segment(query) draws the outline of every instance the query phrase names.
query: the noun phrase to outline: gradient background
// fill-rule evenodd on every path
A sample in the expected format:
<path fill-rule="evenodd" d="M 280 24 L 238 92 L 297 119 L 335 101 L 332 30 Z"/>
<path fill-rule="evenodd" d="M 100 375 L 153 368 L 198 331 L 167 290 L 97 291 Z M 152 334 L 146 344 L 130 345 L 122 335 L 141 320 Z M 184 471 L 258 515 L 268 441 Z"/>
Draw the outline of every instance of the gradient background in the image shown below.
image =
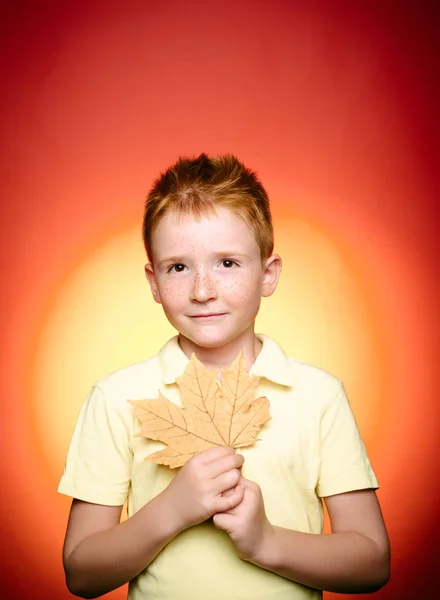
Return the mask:
<path fill-rule="evenodd" d="M 1 253 L 2 265 L 1 323 L 2 363 L 2 599 L 58 599 L 71 597 L 64 585 L 61 552 L 70 499 L 55 493 L 77 414 L 91 385 L 106 373 L 155 353 L 173 332 L 150 297 L 143 275 L 144 257 L 140 235 L 143 201 L 154 177 L 180 154 L 233 152 L 258 172 L 272 198 L 277 250 L 284 257 L 284 270 L 277 294 L 264 302 L 257 329 L 277 338 L 289 353 L 331 371 L 344 381 L 381 487 L 379 495 L 392 543 L 392 580 L 376 597 L 386 599 L 433 598 L 436 593 L 435 556 L 438 552 L 440 487 L 437 470 L 439 318 L 439 146 L 439 21 L 434 2 L 298 2 L 276 1 L 204 2 L 3 2 L 1 39 L 2 215 Z M 123 588 L 108 597 L 124 599 Z"/>

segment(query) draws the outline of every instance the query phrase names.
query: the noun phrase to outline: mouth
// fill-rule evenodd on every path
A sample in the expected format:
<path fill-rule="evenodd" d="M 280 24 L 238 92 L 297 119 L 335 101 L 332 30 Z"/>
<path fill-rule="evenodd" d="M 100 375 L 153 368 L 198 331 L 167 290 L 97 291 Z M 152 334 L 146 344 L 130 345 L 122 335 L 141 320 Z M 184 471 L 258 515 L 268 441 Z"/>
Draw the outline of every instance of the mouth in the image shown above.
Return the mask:
<path fill-rule="evenodd" d="M 190 318 L 201 321 L 202 320 L 214 320 L 224 316 L 227 313 L 210 313 L 208 314 L 190 315 Z"/>

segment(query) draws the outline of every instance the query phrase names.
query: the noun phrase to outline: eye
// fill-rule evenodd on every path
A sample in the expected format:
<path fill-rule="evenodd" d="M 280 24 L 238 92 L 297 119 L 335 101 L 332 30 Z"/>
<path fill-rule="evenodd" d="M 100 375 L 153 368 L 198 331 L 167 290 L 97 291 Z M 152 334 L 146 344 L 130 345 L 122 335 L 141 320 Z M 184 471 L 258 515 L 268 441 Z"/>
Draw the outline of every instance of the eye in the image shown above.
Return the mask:
<path fill-rule="evenodd" d="M 181 264 L 182 263 L 178 263 L 173 265 L 172 265 L 167 269 L 167 273 L 175 272 L 179 273 L 183 271 L 185 269 L 185 265 Z"/>
<path fill-rule="evenodd" d="M 229 259 L 226 259 L 222 260 L 222 265 L 226 268 L 232 268 L 233 266 L 237 266 L 237 263 L 234 261 Z"/>

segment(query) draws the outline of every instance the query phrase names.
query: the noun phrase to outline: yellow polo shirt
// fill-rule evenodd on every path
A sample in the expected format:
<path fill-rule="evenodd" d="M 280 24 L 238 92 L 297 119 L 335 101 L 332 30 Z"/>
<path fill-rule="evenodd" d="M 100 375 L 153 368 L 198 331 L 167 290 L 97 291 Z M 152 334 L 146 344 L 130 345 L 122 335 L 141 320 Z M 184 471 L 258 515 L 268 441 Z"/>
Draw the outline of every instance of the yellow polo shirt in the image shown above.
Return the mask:
<path fill-rule="evenodd" d="M 322 370 L 286 356 L 280 347 L 267 336 L 257 335 L 264 344 L 250 372 L 261 377 L 257 395 L 269 397 L 272 419 L 264 426 L 255 445 L 241 450 L 245 458 L 242 472 L 245 477 L 258 483 L 262 491 L 267 516 L 271 524 L 295 530 L 318 534 L 322 532 L 323 516 L 321 497 L 378 486 L 341 382 Z M 104 378 L 94 386 L 81 410 L 69 449 L 65 469 L 57 491 L 84 501 L 106 505 L 123 505 L 128 499 L 128 515 L 132 515 L 169 485 L 176 471 L 144 461 L 146 455 L 164 447 L 161 443 L 134 436 L 140 429 L 140 424 L 127 400 L 157 398 L 159 389 L 170 401 L 181 404 L 175 378 L 183 373 L 188 361 L 174 336 L 153 358 L 122 369 Z M 208 521 L 181 533 L 168 544 L 143 573 L 129 583 L 129 600 L 301 600 L 321 598 L 321 592 L 297 584 L 238 558 L 226 533 L 218 530 Z"/>

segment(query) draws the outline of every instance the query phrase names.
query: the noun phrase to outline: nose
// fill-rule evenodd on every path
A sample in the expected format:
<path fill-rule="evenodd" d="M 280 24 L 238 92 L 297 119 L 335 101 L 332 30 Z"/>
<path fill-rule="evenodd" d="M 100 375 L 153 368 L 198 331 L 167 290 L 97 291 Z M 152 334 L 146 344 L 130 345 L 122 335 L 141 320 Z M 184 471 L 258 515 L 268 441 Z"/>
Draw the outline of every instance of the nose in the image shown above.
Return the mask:
<path fill-rule="evenodd" d="M 203 303 L 213 299 L 217 298 L 217 293 L 215 283 L 213 279 L 205 273 L 206 274 L 198 272 L 195 276 L 193 282 L 191 293 L 191 300 L 195 302 Z"/>

